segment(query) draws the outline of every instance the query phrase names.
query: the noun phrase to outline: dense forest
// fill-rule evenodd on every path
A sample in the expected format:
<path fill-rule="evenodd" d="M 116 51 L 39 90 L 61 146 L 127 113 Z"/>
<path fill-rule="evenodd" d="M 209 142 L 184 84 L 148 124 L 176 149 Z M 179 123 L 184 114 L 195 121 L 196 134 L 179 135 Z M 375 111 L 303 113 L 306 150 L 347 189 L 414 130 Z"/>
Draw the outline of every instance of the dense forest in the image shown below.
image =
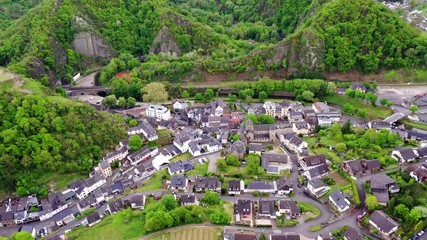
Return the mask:
<path fill-rule="evenodd" d="M 150 82 L 156 80 L 179 81 L 185 78 L 197 81 L 202 78 L 202 73 L 230 72 L 241 73 L 256 71 L 279 72 L 278 77 L 300 77 L 323 78 L 326 72 L 346 72 L 352 70 L 367 73 L 399 68 L 425 68 L 427 57 L 427 39 L 420 35 L 420 31 L 407 24 L 398 15 L 374 0 L 276 0 L 230 0 L 210 1 L 194 0 L 124 1 L 67 0 L 59 1 L 45 0 L 0 34 L 0 65 L 7 66 L 16 72 L 39 79 L 45 84 L 54 83 L 58 80 L 68 84 L 73 75 L 95 65 L 105 66 L 113 57 L 130 56 L 137 60 L 128 65 L 118 65 L 114 58 L 108 70 L 132 70 L 133 77 Z M 104 44 L 108 54 L 104 56 L 89 56 L 76 48 L 73 44 L 79 33 L 90 33 L 93 39 Z M 109 78 L 102 81 L 107 85 L 114 75 L 110 72 Z"/>
<path fill-rule="evenodd" d="M 126 137 L 125 121 L 119 116 L 115 116 L 105 112 L 97 112 L 92 107 L 81 104 L 73 105 L 71 100 L 67 101 L 55 102 L 37 95 L 24 95 L 19 93 L 0 91 L 0 188 L 6 191 L 16 190 L 19 195 L 25 195 L 31 193 L 37 193 L 43 196 L 47 194 L 47 183 L 40 183 L 39 179 L 43 177 L 48 180 L 51 174 L 82 173 L 88 173 L 101 157 L 105 150 L 116 145 L 118 141 Z"/>
<path fill-rule="evenodd" d="M 0 31 L 2 31 L 8 27 L 16 20 L 26 13 L 32 8 L 36 6 L 40 1 L 41 0 L 0 0 Z"/>

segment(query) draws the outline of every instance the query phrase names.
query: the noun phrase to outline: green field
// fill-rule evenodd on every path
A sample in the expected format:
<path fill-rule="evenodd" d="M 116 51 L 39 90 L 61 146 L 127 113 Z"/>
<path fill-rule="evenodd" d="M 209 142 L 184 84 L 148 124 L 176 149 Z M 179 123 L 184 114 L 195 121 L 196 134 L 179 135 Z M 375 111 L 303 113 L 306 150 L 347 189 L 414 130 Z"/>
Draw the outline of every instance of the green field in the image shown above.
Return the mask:
<path fill-rule="evenodd" d="M 222 235 L 223 230 L 222 228 L 204 227 L 192 227 L 188 228 L 182 227 L 182 228 L 163 233 L 147 238 L 147 240 L 191 240 L 218 240 L 222 239 L 221 233 Z"/>
<path fill-rule="evenodd" d="M 329 96 L 322 98 L 322 101 L 325 101 L 332 104 L 343 105 L 347 103 L 348 103 L 355 107 L 355 109 L 360 110 L 366 110 L 366 115 L 365 119 L 368 120 L 372 120 L 381 118 L 382 119 L 392 115 L 392 113 L 391 109 L 379 106 L 374 107 L 369 103 L 363 102 L 360 100 L 353 99 L 338 95 L 333 95 L 335 96 Z"/>
<path fill-rule="evenodd" d="M 141 237 L 143 236 L 143 233 L 141 217 L 130 217 L 127 222 L 128 215 L 134 216 L 141 211 L 136 211 L 132 212 L 130 209 L 119 212 L 115 215 L 104 218 L 101 222 L 94 226 L 89 229 L 84 227 L 80 227 L 67 234 L 68 239 L 81 240 L 126 240 Z"/>
<path fill-rule="evenodd" d="M 425 130 L 427 131 L 427 124 L 422 123 L 418 122 L 406 121 L 404 121 L 404 124 L 406 124 L 418 129 Z"/>
<path fill-rule="evenodd" d="M 315 206 L 309 203 L 305 202 L 298 202 L 298 206 L 300 207 L 301 211 L 301 213 L 305 214 L 309 214 L 305 219 L 305 220 L 303 221 L 308 222 L 317 218 L 320 217 L 321 213 L 319 209 Z"/>
<path fill-rule="evenodd" d="M 190 153 L 188 152 L 181 154 L 176 156 L 169 161 L 172 162 L 176 162 L 182 160 L 190 159 L 192 157 Z"/>
<path fill-rule="evenodd" d="M 142 187 L 141 187 L 136 190 L 137 192 L 153 190 L 157 190 L 162 189 L 163 184 L 164 184 L 167 179 L 170 179 L 170 175 L 168 174 L 167 169 L 165 169 L 161 171 L 156 173 L 150 177 L 150 179 L 145 182 Z"/>

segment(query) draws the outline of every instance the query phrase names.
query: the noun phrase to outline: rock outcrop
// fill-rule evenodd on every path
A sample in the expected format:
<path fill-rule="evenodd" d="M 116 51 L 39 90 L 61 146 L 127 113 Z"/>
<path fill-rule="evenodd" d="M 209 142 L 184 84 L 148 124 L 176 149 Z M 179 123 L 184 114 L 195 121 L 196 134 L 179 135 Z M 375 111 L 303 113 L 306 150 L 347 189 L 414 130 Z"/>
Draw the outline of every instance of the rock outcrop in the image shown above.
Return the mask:
<path fill-rule="evenodd" d="M 96 36 L 94 33 L 85 31 L 86 32 L 80 32 L 76 34 L 75 35 L 71 45 L 73 50 L 86 56 L 101 57 L 111 58 L 111 52 L 110 47 L 103 38 Z"/>
<path fill-rule="evenodd" d="M 163 53 L 169 53 L 173 54 L 174 52 L 177 56 L 182 54 L 182 52 L 174 38 L 173 34 L 172 34 L 167 26 L 163 26 L 159 31 L 155 38 L 154 39 L 152 44 L 149 50 L 150 53 L 156 53 L 154 54 Z"/>

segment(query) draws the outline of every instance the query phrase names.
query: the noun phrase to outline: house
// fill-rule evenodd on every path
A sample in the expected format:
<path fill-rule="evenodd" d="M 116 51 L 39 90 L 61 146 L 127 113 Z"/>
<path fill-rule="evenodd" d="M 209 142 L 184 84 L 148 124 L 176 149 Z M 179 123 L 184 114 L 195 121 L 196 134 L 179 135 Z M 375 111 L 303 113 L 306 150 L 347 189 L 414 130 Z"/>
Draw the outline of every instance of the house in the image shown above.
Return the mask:
<path fill-rule="evenodd" d="M 350 208 L 350 202 L 347 198 L 340 190 L 336 189 L 335 189 L 329 197 L 329 201 L 336 210 L 341 214 L 349 210 Z"/>
<path fill-rule="evenodd" d="M 416 148 L 415 150 L 417 155 L 420 160 L 427 160 L 426 158 L 427 156 L 427 147 L 419 147 L 421 148 Z"/>
<path fill-rule="evenodd" d="M 316 178 L 309 180 L 307 184 L 307 190 L 314 196 L 318 198 L 322 196 L 328 192 L 330 188 L 331 187 L 326 186 L 319 178 Z"/>
<path fill-rule="evenodd" d="M 427 140 L 427 133 L 420 132 L 413 130 L 408 130 L 407 133 L 407 138 L 410 139 L 423 143 L 425 143 Z"/>
<path fill-rule="evenodd" d="M 285 195 L 289 194 L 293 192 L 293 184 L 291 180 L 291 179 L 288 178 L 284 176 L 284 177 L 279 178 L 276 182 L 277 189 L 277 193 L 280 195 Z"/>
<path fill-rule="evenodd" d="M 293 132 L 296 132 L 294 133 L 299 134 L 306 135 L 311 133 L 311 127 L 309 123 L 304 120 L 303 121 L 295 122 L 293 123 L 292 128 Z"/>
<path fill-rule="evenodd" d="M 118 200 L 111 202 L 107 204 L 107 210 L 111 213 L 109 214 L 114 214 L 124 209 L 124 205 L 121 199 L 118 199 Z"/>
<path fill-rule="evenodd" d="M 87 210 L 91 207 L 94 207 L 96 204 L 97 203 L 95 197 L 92 195 L 90 195 L 85 198 L 81 200 L 77 203 L 77 207 L 79 212 L 82 213 Z"/>
<path fill-rule="evenodd" d="M 64 210 L 68 207 L 68 205 L 65 201 L 61 192 L 49 194 L 47 199 L 42 199 L 41 203 L 42 207 L 43 210 L 39 212 L 39 217 L 40 221 L 43 221 L 52 217 L 58 213 Z"/>
<path fill-rule="evenodd" d="M 133 195 L 128 201 L 132 209 L 144 209 L 144 205 L 146 200 L 146 196 L 144 195 Z"/>
<path fill-rule="evenodd" d="M 398 161 L 398 162 L 403 163 L 413 162 L 418 156 L 416 152 L 412 149 L 408 148 L 403 148 L 401 149 L 394 149 L 392 152 L 392 156 L 390 156 Z"/>
<path fill-rule="evenodd" d="M 364 170 L 364 169 L 360 160 L 352 160 L 350 161 L 346 161 L 342 163 L 342 166 L 343 170 L 352 176 L 358 176 L 362 174 Z"/>
<path fill-rule="evenodd" d="M 379 161 L 377 160 L 362 160 L 361 163 L 363 167 L 365 173 L 374 173 L 379 171 L 381 167 L 381 165 Z"/>
<path fill-rule="evenodd" d="M 162 120 L 166 120 L 170 119 L 171 115 L 170 114 L 170 110 L 164 106 L 160 105 L 150 105 L 146 110 L 146 116 L 153 117 Z"/>
<path fill-rule="evenodd" d="M 100 188 L 96 189 L 92 192 L 92 194 L 90 195 L 94 196 L 94 197 L 96 201 L 96 203 L 100 203 L 104 201 L 105 201 L 105 197 L 104 194 Z"/>
<path fill-rule="evenodd" d="M 101 217 L 98 212 L 94 211 L 94 212 L 90 214 L 86 217 L 85 221 L 81 222 L 83 223 L 89 227 L 90 227 L 100 222 L 101 221 Z"/>
<path fill-rule="evenodd" d="M 7 212 L 3 211 L 5 212 L 0 212 L 0 227 L 9 227 L 15 224 L 14 212 Z"/>
<path fill-rule="evenodd" d="M 359 231 L 351 227 L 349 227 L 343 234 L 343 236 L 344 240 L 364 240 L 365 238 L 359 232 Z"/>
<path fill-rule="evenodd" d="M 383 212 L 378 210 L 375 210 L 369 217 L 369 224 L 375 228 L 382 234 L 386 236 L 389 236 L 396 232 L 399 227 L 399 224 Z"/>
<path fill-rule="evenodd" d="M 324 163 L 324 164 L 319 165 L 309 170 L 304 172 L 304 176 L 309 180 L 316 178 L 321 178 L 329 174 L 329 169 L 328 164 Z"/>
<path fill-rule="evenodd" d="M 98 165 L 94 168 L 95 171 L 100 173 L 106 178 L 110 177 L 112 174 L 112 169 L 110 163 L 106 160 L 101 160 Z"/>
<path fill-rule="evenodd" d="M 367 92 L 365 91 L 367 90 L 365 85 L 359 82 L 356 82 L 350 86 L 350 89 L 354 91 L 361 91 L 363 93 Z"/>
<path fill-rule="evenodd" d="M 124 190 L 125 190 L 123 185 L 121 181 L 117 181 L 112 184 L 114 185 L 111 185 L 111 192 L 114 194 L 120 194 L 124 192 Z"/>
<path fill-rule="evenodd" d="M 420 182 L 425 182 L 427 179 L 427 164 L 422 164 L 419 166 L 410 166 L 406 169 L 409 171 L 411 177 L 415 179 L 416 181 L 422 183 Z"/>
<path fill-rule="evenodd" d="M 186 109 L 188 105 L 187 104 L 186 102 L 182 100 L 176 99 L 174 103 L 173 102 L 173 106 L 174 110 L 182 110 Z"/>
<path fill-rule="evenodd" d="M 199 204 L 199 202 L 198 198 L 194 195 L 181 195 L 180 198 L 180 202 L 182 206 L 197 205 Z"/>
<path fill-rule="evenodd" d="M 266 113 L 265 114 L 275 118 L 279 118 L 283 117 L 282 113 L 282 109 L 281 105 L 277 105 L 273 102 L 270 102 L 268 101 L 263 104 L 263 108 L 264 108 Z"/>
<path fill-rule="evenodd" d="M 235 223 L 238 224 L 244 225 L 248 225 L 251 227 L 253 227 L 254 216 L 253 215 L 254 209 L 254 205 L 252 201 L 250 200 L 242 200 L 240 199 L 235 202 L 234 207 L 234 215 Z"/>
<path fill-rule="evenodd" d="M 248 148 L 249 153 L 251 153 L 261 155 L 261 153 L 267 150 L 268 149 L 268 145 L 267 144 L 259 143 L 249 143 Z"/>
<path fill-rule="evenodd" d="M 288 155 L 284 154 L 268 153 L 262 153 L 261 158 L 261 166 L 265 169 L 267 173 L 274 174 L 280 174 L 281 169 L 282 170 L 290 170 L 292 167 L 292 165 Z"/>
<path fill-rule="evenodd" d="M 147 146 L 144 146 L 139 150 L 127 156 L 127 158 L 130 162 L 131 164 L 135 166 L 139 164 L 140 162 L 145 161 L 152 157 L 154 157 L 157 153 L 158 155 L 158 148 L 151 148 Z"/>
<path fill-rule="evenodd" d="M 276 191 L 277 185 L 276 187 L 276 182 L 268 183 L 261 180 L 257 180 L 248 183 L 248 187 L 244 190 L 246 193 L 258 192 L 263 193 L 273 193 Z"/>
<path fill-rule="evenodd" d="M 95 173 L 92 177 L 86 180 L 80 185 L 76 191 L 76 197 L 77 195 L 78 199 L 82 199 L 89 195 L 91 193 L 96 189 L 100 187 L 104 184 L 106 183 L 106 179 L 100 174 L 99 173 Z"/>
<path fill-rule="evenodd" d="M 228 152 L 234 156 L 239 159 L 243 159 L 246 152 L 246 147 L 242 141 L 240 140 L 238 140 L 231 144 L 229 149 Z"/>
<path fill-rule="evenodd" d="M 54 221 L 58 227 L 65 225 L 75 220 L 75 216 L 77 213 L 70 207 L 69 207 L 52 217 Z"/>
<path fill-rule="evenodd" d="M 188 179 L 186 177 L 182 176 L 173 176 L 171 180 L 170 187 L 170 189 L 175 190 L 185 190 L 188 184 Z"/>
<path fill-rule="evenodd" d="M 264 221 L 264 219 L 259 219 L 261 218 L 274 219 L 276 218 L 275 203 L 273 200 L 260 200 L 258 203 L 258 209 L 257 220 L 257 225 L 271 225 L 271 221 Z"/>
<path fill-rule="evenodd" d="M 315 239 L 318 240 L 335 240 L 335 236 L 334 238 L 331 233 L 327 233 L 329 234 L 319 234 L 319 236 Z"/>
<path fill-rule="evenodd" d="M 213 191 L 220 192 L 221 190 L 221 182 L 215 177 L 203 177 L 201 178 L 196 178 L 194 186 L 196 192 Z"/>
<path fill-rule="evenodd" d="M 385 174 L 382 174 L 378 175 L 374 176 L 376 177 L 371 178 L 371 185 L 370 183 L 371 190 L 372 192 L 379 191 L 388 191 L 391 193 L 396 193 L 400 191 L 400 189 L 395 180 Z"/>
<path fill-rule="evenodd" d="M 279 213 L 283 215 L 286 215 L 288 219 L 289 218 L 293 219 L 297 218 L 301 215 L 301 211 L 299 207 L 297 205 L 295 201 L 289 200 L 279 200 L 278 209 L 279 207 Z"/>
<path fill-rule="evenodd" d="M 331 126 L 332 124 L 339 123 L 341 119 L 341 115 L 342 115 L 340 111 L 327 105 L 327 103 L 319 102 L 317 102 L 312 105 L 312 107 L 316 114 L 318 120 L 318 124 L 321 126 Z"/>
<path fill-rule="evenodd" d="M 239 232 L 235 232 L 231 234 L 224 233 L 224 240 L 258 240 L 257 235 L 255 232 L 243 231 Z"/>
<path fill-rule="evenodd" d="M 318 166 L 326 163 L 326 159 L 324 155 L 316 155 L 312 156 L 304 157 L 300 163 L 301 166 L 304 171 L 306 171 Z"/>
<path fill-rule="evenodd" d="M 369 122 L 368 125 L 369 128 L 376 129 L 377 131 L 382 130 L 382 129 L 391 130 L 391 124 L 389 122 L 382 120 L 376 120 Z"/>
<path fill-rule="evenodd" d="M 303 114 L 304 113 L 291 109 L 289 109 L 287 115 L 288 120 L 290 123 L 294 123 L 302 121 L 304 121 Z"/>
<path fill-rule="evenodd" d="M 151 124 L 146 121 L 141 121 L 139 127 L 140 127 L 140 131 L 148 141 L 153 141 L 158 139 L 158 136 L 157 132 Z"/>
<path fill-rule="evenodd" d="M 270 235 L 270 239 L 268 240 L 300 240 L 300 235 L 294 233 L 288 232 L 280 234 L 277 233 L 274 233 Z"/>
<path fill-rule="evenodd" d="M 223 148 L 221 142 L 220 142 L 216 139 L 215 138 L 204 135 L 202 135 L 201 140 L 199 140 L 193 141 L 189 143 L 189 153 L 193 156 L 199 156 L 205 154 L 207 154 L 221 150 Z"/>
<path fill-rule="evenodd" d="M 228 194 L 231 195 L 240 195 L 244 190 L 244 181 L 242 180 L 232 180 L 228 181 Z"/>
<path fill-rule="evenodd" d="M 19 232 L 29 232 L 33 238 L 36 238 L 36 230 L 34 226 L 32 225 L 23 225 L 19 230 Z"/>
<path fill-rule="evenodd" d="M 110 164 L 115 161 L 118 161 L 123 159 L 128 155 L 129 151 L 129 146 L 125 145 L 124 145 L 122 146 L 121 146 L 115 150 L 106 154 L 103 159 L 104 160 L 105 160 Z"/>
<path fill-rule="evenodd" d="M 183 173 L 191 170 L 195 168 L 194 167 L 193 163 L 189 160 L 188 159 L 186 160 L 179 161 L 172 163 L 171 162 L 168 166 L 168 173 L 171 175 L 181 174 Z"/>
<path fill-rule="evenodd" d="M 308 147 L 307 143 L 300 138 L 295 134 L 289 134 L 283 135 L 282 133 L 279 138 L 282 144 L 284 145 L 291 150 L 297 153 L 299 153 L 303 152 L 303 150 L 308 148 Z"/>
<path fill-rule="evenodd" d="M 249 142 L 255 142 L 262 143 L 271 142 L 272 140 L 272 135 L 269 134 L 273 132 L 270 130 L 275 127 L 275 124 L 269 124 L 251 125 L 253 126 L 248 125 L 248 120 L 245 125 L 247 133 L 246 134 L 246 138 L 247 138 Z"/>

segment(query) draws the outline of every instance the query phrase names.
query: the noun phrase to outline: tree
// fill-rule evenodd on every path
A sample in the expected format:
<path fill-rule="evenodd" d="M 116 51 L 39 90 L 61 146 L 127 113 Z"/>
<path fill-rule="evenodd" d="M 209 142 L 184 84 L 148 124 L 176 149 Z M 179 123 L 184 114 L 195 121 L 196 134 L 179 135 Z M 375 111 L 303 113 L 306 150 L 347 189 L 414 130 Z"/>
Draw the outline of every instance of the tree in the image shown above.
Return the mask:
<path fill-rule="evenodd" d="M 346 121 L 341 128 L 341 132 L 344 134 L 348 134 L 352 133 L 351 124 L 351 122 L 350 121 Z"/>
<path fill-rule="evenodd" d="M 355 96 L 355 91 L 349 88 L 347 90 L 346 88 L 345 95 L 350 98 L 351 98 Z"/>
<path fill-rule="evenodd" d="M 195 96 L 195 100 L 198 101 L 202 101 L 204 98 L 202 94 L 201 93 L 197 93 Z"/>
<path fill-rule="evenodd" d="M 417 112 L 419 109 L 419 107 L 415 105 L 413 105 L 409 107 L 409 111 L 410 110 L 412 114 L 416 114 L 414 113 Z"/>
<path fill-rule="evenodd" d="M 371 92 L 367 92 L 365 95 L 365 99 L 367 102 L 371 101 L 372 97 L 373 97 L 373 93 Z"/>
<path fill-rule="evenodd" d="M 225 159 L 217 159 L 217 166 L 218 170 L 222 172 L 226 171 L 227 167 L 227 164 Z"/>
<path fill-rule="evenodd" d="M 207 191 L 204 195 L 201 200 L 206 203 L 210 204 L 211 205 L 218 204 L 222 201 L 221 200 L 218 193 L 213 191 Z"/>
<path fill-rule="evenodd" d="M 262 102 L 266 101 L 264 100 L 268 98 L 268 94 L 264 91 L 261 91 L 258 95 L 259 100 Z"/>
<path fill-rule="evenodd" d="M 345 143 L 341 142 L 339 143 L 337 143 L 335 147 L 338 152 L 342 153 L 346 151 L 347 149 L 347 147 Z"/>
<path fill-rule="evenodd" d="M 260 124 L 274 124 L 275 122 L 275 118 L 271 116 L 264 114 L 262 114 L 257 116 L 257 119 Z"/>
<path fill-rule="evenodd" d="M 260 240 L 267 240 L 267 239 L 264 233 L 261 233 L 260 238 Z"/>
<path fill-rule="evenodd" d="M 150 102 L 159 103 L 167 101 L 168 97 L 169 97 L 167 91 L 166 93 L 165 85 L 161 83 L 157 82 L 153 82 L 146 85 L 142 90 L 143 98 L 144 102 Z"/>
<path fill-rule="evenodd" d="M 262 169 L 260 165 L 260 158 L 258 155 L 254 154 L 249 154 L 245 159 L 247 164 L 246 168 L 248 173 L 251 175 L 257 175 L 261 173 L 262 171 Z"/>
<path fill-rule="evenodd" d="M 314 93 L 310 91 L 306 90 L 308 91 L 304 91 L 302 94 L 302 96 L 305 101 L 312 102 L 314 101 Z"/>
<path fill-rule="evenodd" d="M 409 214 L 405 217 L 407 224 L 411 226 L 415 226 L 417 223 L 421 218 L 421 213 L 416 209 L 412 209 Z"/>
<path fill-rule="evenodd" d="M 388 100 L 384 98 L 383 97 L 380 101 L 380 103 L 382 106 L 386 106 L 388 102 Z"/>
<path fill-rule="evenodd" d="M 164 205 L 167 211 L 170 211 L 178 207 L 178 204 L 174 196 L 170 194 L 166 194 L 168 195 L 163 196 L 161 200 L 160 201 L 161 204 Z"/>
<path fill-rule="evenodd" d="M 117 99 L 115 95 L 110 95 L 106 97 L 102 100 L 103 105 L 108 108 L 115 108 L 117 105 Z"/>
<path fill-rule="evenodd" d="M 137 120 L 133 119 L 132 118 L 129 122 L 129 126 L 131 127 L 135 127 L 139 125 L 138 124 Z"/>
<path fill-rule="evenodd" d="M 361 118 L 365 118 L 367 113 L 367 110 L 365 109 L 359 109 L 358 114 Z"/>
<path fill-rule="evenodd" d="M 210 215 L 210 219 L 211 223 L 215 224 L 228 225 L 230 223 L 231 219 L 231 217 L 224 211 L 216 210 L 215 212 Z"/>
<path fill-rule="evenodd" d="M 139 135 L 135 135 L 131 137 L 129 141 L 129 147 L 130 147 L 132 151 L 136 151 L 138 150 L 142 147 L 143 143 L 141 137 Z"/>
<path fill-rule="evenodd" d="M 378 98 L 378 96 L 374 94 L 373 94 L 371 98 L 370 99 L 372 106 L 376 106 L 376 102 Z"/>
<path fill-rule="evenodd" d="M 117 104 L 119 108 L 124 108 L 126 105 L 126 99 L 124 97 L 120 97 L 118 100 L 118 103 Z"/>
<path fill-rule="evenodd" d="M 342 108 L 344 113 L 346 113 L 350 115 L 353 115 L 355 112 L 355 107 L 352 105 L 348 103 L 346 103 L 342 106 L 344 107 Z"/>
<path fill-rule="evenodd" d="M 208 101 L 212 100 L 212 99 L 215 95 L 214 96 L 214 91 L 211 89 L 207 89 L 204 94 L 204 97 L 206 101 Z"/>
<path fill-rule="evenodd" d="M 181 95 L 182 98 L 189 98 L 189 94 L 187 90 L 184 90 Z"/>
<path fill-rule="evenodd" d="M 237 167 L 241 165 L 240 161 L 233 155 L 232 154 L 228 154 L 226 157 L 226 161 L 225 159 L 227 165 L 230 166 L 235 166 Z"/>
<path fill-rule="evenodd" d="M 356 90 L 355 93 L 355 98 L 358 99 L 362 99 L 364 97 L 364 93 L 362 91 L 358 90 Z"/>
<path fill-rule="evenodd" d="M 395 213 L 395 215 L 397 215 L 403 219 L 408 215 L 410 211 L 409 212 L 408 206 L 407 208 L 404 204 L 400 204 L 396 206 L 394 211 Z"/>
<path fill-rule="evenodd" d="M 134 108 L 136 105 L 136 99 L 133 97 L 129 97 L 126 102 L 126 106 L 129 108 Z"/>
<path fill-rule="evenodd" d="M 376 209 L 379 206 L 377 198 L 373 195 L 369 194 L 367 194 L 366 201 L 365 200 L 367 208 L 372 211 Z"/>
<path fill-rule="evenodd" d="M 249 119 L 251 119 L 252 123 L 255 125 L 259 124 L 258 123 L 258 119 L 257 116 L 256 116 L 253 114 L 247 114 L 244 119 L 244 123 L 245 122 Z"/>

